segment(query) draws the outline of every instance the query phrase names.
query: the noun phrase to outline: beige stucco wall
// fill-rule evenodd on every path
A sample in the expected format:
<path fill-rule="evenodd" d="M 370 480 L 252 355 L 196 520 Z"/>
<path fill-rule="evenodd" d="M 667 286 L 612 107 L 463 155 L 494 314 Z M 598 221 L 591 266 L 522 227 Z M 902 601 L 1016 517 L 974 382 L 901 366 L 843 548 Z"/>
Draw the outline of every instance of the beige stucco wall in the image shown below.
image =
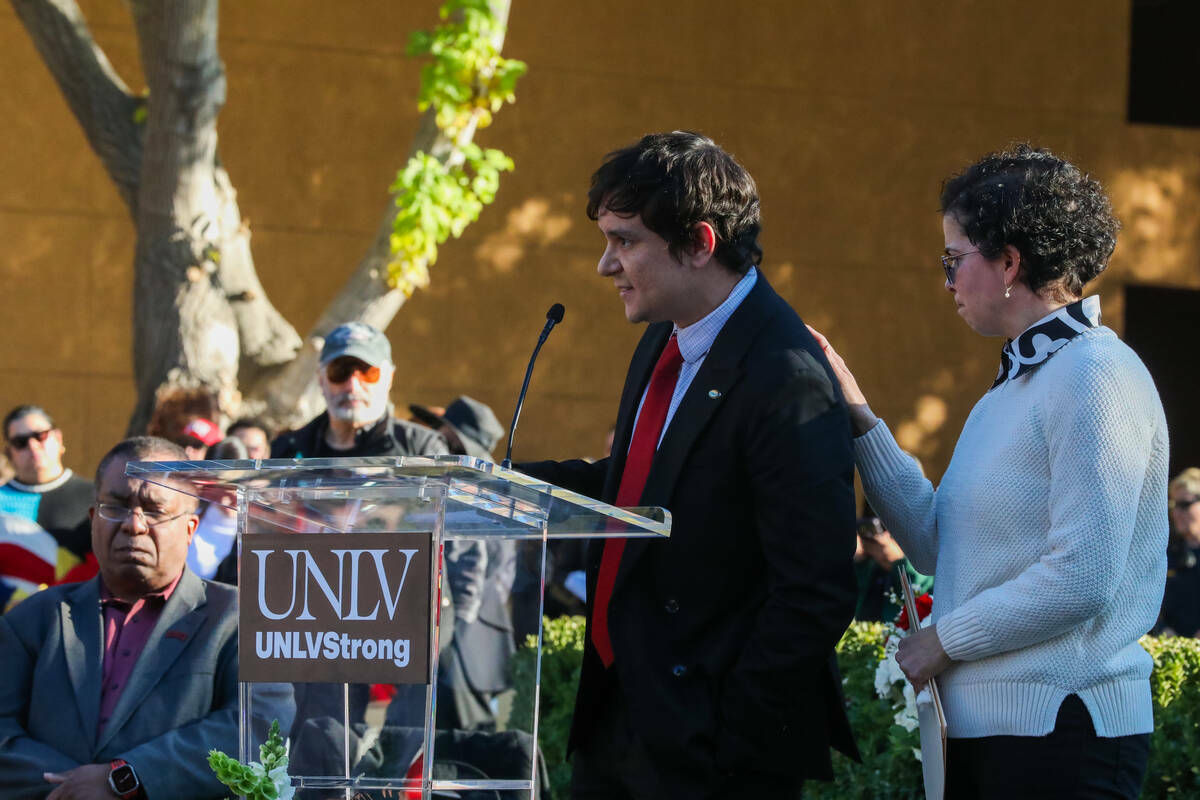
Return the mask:
<path fill-rule="evenodd" d="M 477 141 L 504 149 L 518 165 L 481 221 L 442 252 L 430 289 L 413 296 L 389 330 L 397 358 L 396 402 L 444 404 L 461 392 L 491 403 L 507 421 L 529 351 L 549 304 L 564 302 L 567 318 L 542 353 L 518 438 L 518 458 L 597 454 L 613 417 L 625 367 L 640 330 L 627 324 L 609 282 L 594 274 L 602 238 L 582 212 L 588 177 L 604 153 L 654 129 L 689 128 L 707 132 L 738 156 L 759 181 L 765 224 L 765 274 L 809 322 L 827 332 L 854 368 L 874 405 L 935 476 L 941 474 L 965 415 L 994 375 L 999 341 L 978 338 L 963 326 L 942 286 L 937 192 L 942 178 L 987 151 L 1024 138 L 1064 152 L 1109 185 L 1126 228 L 1111 268 L 1098 284 L 1108 322 L 1120 331 L 1122 287 L 1129 281 L 1200 287 L 1200 131 L 1126 124 L 1128 0 L 885 3 L 877 0 L 646 3 L 620 0 L 602 4 L 515 0 L 506 52 L 530 64 L 517 99 Z M 435 19 L 432 1 L 236 0 L 223 6 L 221 47 L 228 73 L 228 102 L 220 120 L 221 154 L 240 193 L 263 283 L 280 310 L 304 332 L 365 250 L 387 201 L 385 189 L 407 151 L 415 125 L 416 66 L 402 56 L 408 31 Z M 129 350 L 132 229 L 126 213 L 19 23 L 6 3 L 0 6 L 0 96 L 5 124 L 0 131 L 0 408 L 32 400 L 53 410 L 67 435 L 70 465 L 87 470 L 122 433 L 133 397 Z M 93 1 L 83 4 L 98 40 L 132 87 L 139 88 L 135 43 L 123 4 Z"/>

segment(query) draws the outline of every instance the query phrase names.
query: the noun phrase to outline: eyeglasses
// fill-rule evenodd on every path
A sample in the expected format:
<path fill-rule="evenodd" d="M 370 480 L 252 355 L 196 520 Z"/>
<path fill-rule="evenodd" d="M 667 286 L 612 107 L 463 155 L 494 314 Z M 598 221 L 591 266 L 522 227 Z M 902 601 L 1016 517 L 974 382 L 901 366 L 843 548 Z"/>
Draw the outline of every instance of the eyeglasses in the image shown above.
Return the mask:
<path fill-rule="evenodd" d="M 8 439 L 8 443 L 16 450 L 22 450 L 26 448 L 32 440 L 36 440 L 40 443 L 45 443 L 50 434 L 56 429 L 50 428 L 45 430 L 14 436 Z"/>
<path fill-rule="evenodd" d="M 357 374 L 363 383 L 372 384 L 377 383 L 381 377 L 381 367 L 368 365 L 362 362 L 336 360 L 325 366 L 326 376 L 331 383 L 338 384 L 348 381 L 353 375 Z"/>
<path fill-rule="evenodd" d="M 163 524 L 193 512 L 185 511 L 171 515 L 164 512 L 147 512 L 142 508 L 132 509 L 124 506 L 113 504 L 99 504 L 96 511 L 102 519 L 112 522 L 124 523 L 132 518 L 135 514 L 141 517 L 143 523 L 150 527 Z"/>
<path fill-rule="evenodd" d="M 971 251 L 954 255 L 944 254 L 939 256 L 946 275 L 946 279 L 949 286 L 954 286 L 956 273 L 960 265 L 961 259 L 973 254 L 977 254 L 981 251 Z"/>
<path fill-rule="evenodd" d="M 1185 510 L 1198 503 L 1200 503 L 1200 498 L 1194 497 L 1193 498 L 1184 500 L 1173 500 L 1169 502 L 1169 508 L 1176 509 Z"/>

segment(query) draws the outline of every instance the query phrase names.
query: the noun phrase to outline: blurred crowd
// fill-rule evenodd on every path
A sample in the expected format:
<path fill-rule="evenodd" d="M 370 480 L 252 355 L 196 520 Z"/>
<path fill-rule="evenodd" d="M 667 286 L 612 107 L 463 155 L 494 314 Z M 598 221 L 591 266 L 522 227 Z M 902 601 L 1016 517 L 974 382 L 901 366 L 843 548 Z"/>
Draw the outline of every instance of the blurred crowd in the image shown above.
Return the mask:
<path fill-rule="evenodd" d="M 235 751 L 236 667 L 236 592 L 227 588 L 238 583 L 237 515 L 230 498 L 201 491 L 167 498 L 154 494 L 162 488 L 123 474 L 127 462 L 459 455 L 491 460 L 506 431 L 489 406 L 463 395 L 442 406 L 411 405 L 411 419 L 399 419 L 390 399 L 394 369 L 387 337 L 365 324 L 351 323 L 336 328 L 326 337 L 317 376 L 327 409 L 298 429 L 279 432 L 262 420 L 247 417 L 224 424 L 215 394 L 204 390 L 173 390 L 162 394 L 145 435 L 120 442 L 100 463 L 94 475 L 77 475 L 63 464 L 68 445 L 49 408 L 21 404 L 4 417 L 5 452 L 12 474 L 0 488 L 0 658 L 21 697 L 0 696 L 0 737 L 36 738 L 44 668 L 56 659 L 46 629 L 83 623 L 77 616 L 62 620 L 59 601 L 75 602 L 87 590 L 86 607 L 99 601 L 104 637 L 86 657 L 98 661 L 99 707 L 80 711 L 95 731 L 79 753 L 62 753 L 65 763 L 90 764 L 112 716 L 129 716 L 120 696 L 135 693 L 151 720 L 139 719 L 157 733 L 163 750 L 177 749 L 180 725 L 198 721 L 151 710 L 151 695 L 141 695 L 136 684 L 177 594 L 202 592 L 210 612 L 219 604 L 225 633 L 213 646 L 214 655 L 233 648 L 233 673 L 216 665 L 199 691 L 213 697 L 212 716 L 220 705 L 220 729 L 196 744 L 197 765 L 211 746 Z M 437 727 L 464 737 L 503 729 L 512 655 L 537 629 L 541 575 L 541 542 L 522 549 L 514 540 L 446 542 L 442 566 Z M 420 687 L 352 685 L 292 684 L 276 711 L 303 769 L 317 775 L 339 768 L 343 731 L 339 720 L 348 719 L 354 737 L 363 736 L 369 706 L 385 710 L 388 724 L 422 729 L 426 693 Z M 39 750 L 23 763 L 17 751 L 0 750 L 0 775 L 19 776 L 24 767 L 37 783 L 43 773 L 57 776 L 55 758 Z M 568 570 L 558 570 L 550 553 L 550 612 L 574 613 L 582 610 L 582 581 L 574 581 L 576 594 L 562 585 Z M 491 742 L 488 751 L 512 765 L 512 744 Z M 63 678 L 70 678 L 77 653 L 63 644 Z M 131 779 L 144 793 L 150 759 L 145 758 Z M 64 781 L 88 780 L 63 767 Z M 10 786 L 0 777 L 0 796 Z M 108 770 L 120 778 L 125 767 Z"/>

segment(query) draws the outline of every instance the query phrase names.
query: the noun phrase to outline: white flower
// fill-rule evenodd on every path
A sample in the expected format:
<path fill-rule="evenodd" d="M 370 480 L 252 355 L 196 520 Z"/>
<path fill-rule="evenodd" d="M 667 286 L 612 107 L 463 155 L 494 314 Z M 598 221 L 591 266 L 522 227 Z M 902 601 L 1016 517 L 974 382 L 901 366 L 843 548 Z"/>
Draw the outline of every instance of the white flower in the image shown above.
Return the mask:
<path fill-rule="evenodd" d="M 920 727 L 915 694 L 910 683 L 905 682 L 903 693 L 903 707 L 895 714 L 894 719 L 895 723 L 910 732 Z"/>
<path fill-rule="evenodd" d="M 292 800 L 295 791 L 287 772 L 288 763 L 286 757 L 282 762 L 269 772 L 269 776 L 276 786 L 278 793 L 277 800 Z"/>
<path fill-rule="evenodd" d="M 897 684 L 902 684 L 906 681 L 903 673 L 895 659 L 895 650 L 885 655 L 877 667 L 874 682 L 877 695 L 882 698 L 892 697 L 896 694 L 894 690 Z"/>

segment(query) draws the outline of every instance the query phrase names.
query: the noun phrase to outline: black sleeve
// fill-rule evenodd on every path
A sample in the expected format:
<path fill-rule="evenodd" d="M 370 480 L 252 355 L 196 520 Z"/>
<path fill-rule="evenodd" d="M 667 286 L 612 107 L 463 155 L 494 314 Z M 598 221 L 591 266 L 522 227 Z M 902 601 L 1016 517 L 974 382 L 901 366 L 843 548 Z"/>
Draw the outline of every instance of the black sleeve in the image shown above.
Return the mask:
<path fill-rule="evenodd" d="M 530 476 L 597 500 L 603 499 L 602 496 L 609 459 L 605 458 L 594 462 L 583 460 L 529 462 L 514 465 L 515 469 Z"/>

